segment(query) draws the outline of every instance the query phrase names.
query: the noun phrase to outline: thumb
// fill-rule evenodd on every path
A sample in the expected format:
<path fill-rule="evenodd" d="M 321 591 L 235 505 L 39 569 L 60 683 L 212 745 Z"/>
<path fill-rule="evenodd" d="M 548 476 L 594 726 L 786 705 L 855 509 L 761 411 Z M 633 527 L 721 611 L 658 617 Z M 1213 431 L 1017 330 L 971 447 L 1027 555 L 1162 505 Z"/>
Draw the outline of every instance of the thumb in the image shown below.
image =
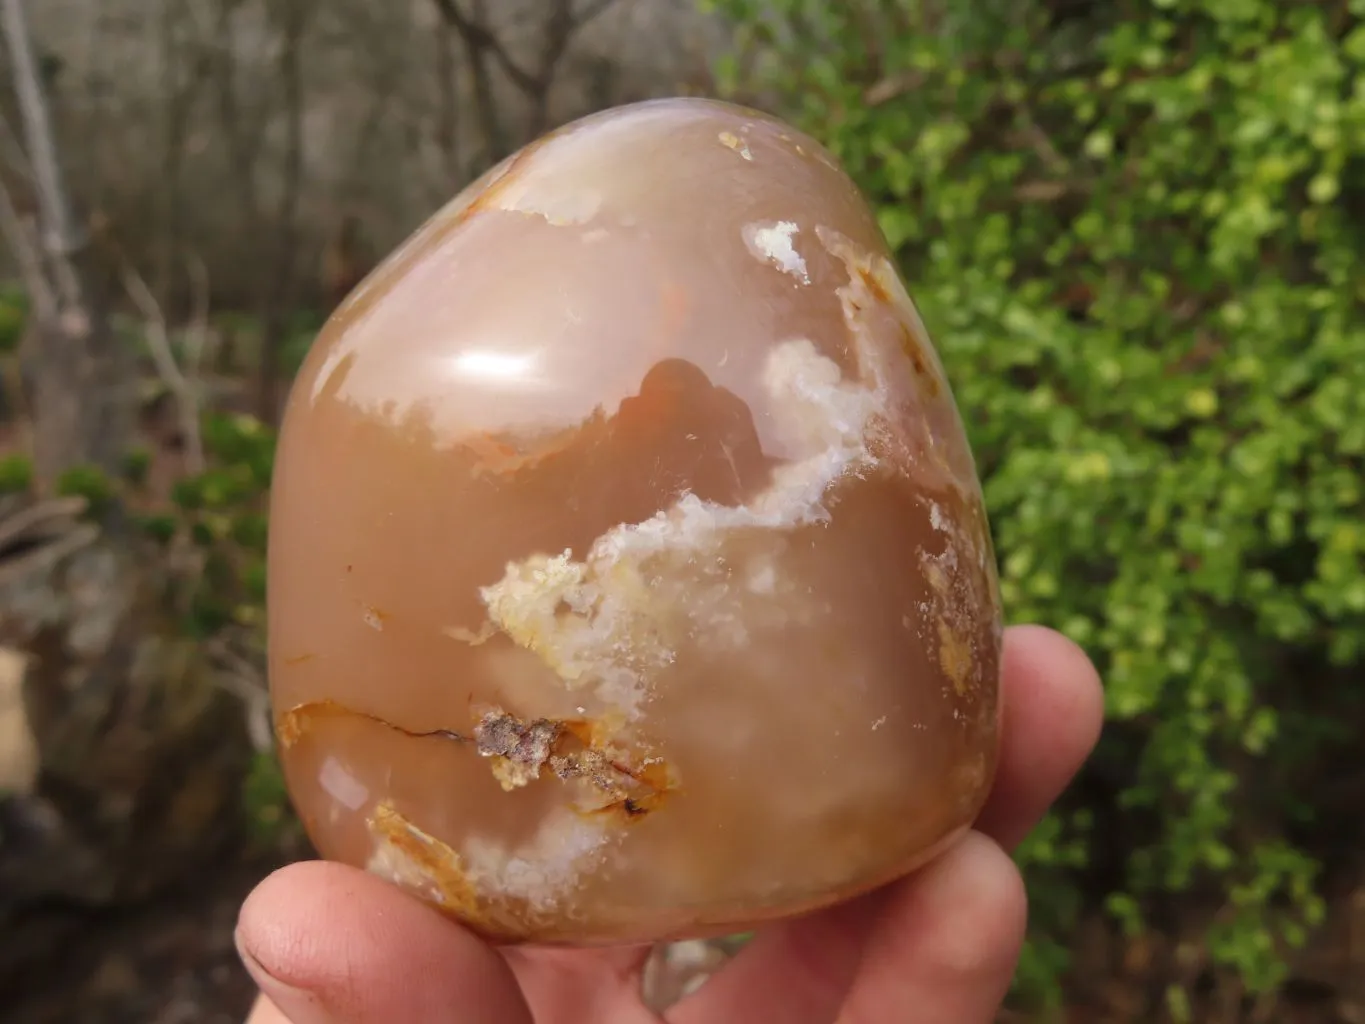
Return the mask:
<path fill-rule="evenodd" d="M 468 1024 L 532 1024 L 530 1013 L 505 959 L 471 933 L 390 884 L 357 869 L 334 863 L 308 862 L 285 867 L 266 878 L 246 900 L 239 915 L 236 939 L 243 961 L 268 1001 L 257 1006 L 249 1024 L 388 1024 L 394 1021 L 433 1021 L 456 1018 Z"/>

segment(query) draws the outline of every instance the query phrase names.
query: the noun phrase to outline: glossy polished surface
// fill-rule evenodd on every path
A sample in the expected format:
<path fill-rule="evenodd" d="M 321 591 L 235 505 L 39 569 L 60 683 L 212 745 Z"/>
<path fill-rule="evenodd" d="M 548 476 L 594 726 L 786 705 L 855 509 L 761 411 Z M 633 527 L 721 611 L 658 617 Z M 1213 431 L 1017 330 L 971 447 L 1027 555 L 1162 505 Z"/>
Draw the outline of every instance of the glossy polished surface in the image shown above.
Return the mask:
<path fill-rule="evenodd" d="M 297 380 L 282 432 L 273 496 L 269 591 L 272 689 L 288 785 L 322 854 L 371 868 L 499 939 L 581 943 L 634 941 L 723 931 L 826 904 L 882 883 L 920 864 L 972 822 L 995 769 L 1000 622 L 993 555 L 972 459 L 943 371 L 862 197 L 819 145 L 765 115 L 712 102 L 673 99 L 617 109 L 565 127 L 492 170 L 418 231 L 334 314 Z"/>

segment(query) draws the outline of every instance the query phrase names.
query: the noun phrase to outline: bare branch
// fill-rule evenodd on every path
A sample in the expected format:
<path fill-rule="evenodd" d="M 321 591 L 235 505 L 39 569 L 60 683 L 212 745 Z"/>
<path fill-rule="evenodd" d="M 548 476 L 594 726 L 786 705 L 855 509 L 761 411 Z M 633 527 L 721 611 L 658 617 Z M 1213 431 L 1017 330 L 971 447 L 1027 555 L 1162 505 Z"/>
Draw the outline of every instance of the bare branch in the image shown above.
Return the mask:
<path fill-rule="evenodd" d="M 526 90 L 532 105 L 532 116 L 528 129 L 531 135 L 538 135 L 548 127 L 549 94 L 557 71 L 575 35 L 587 24 L 610 8 L 616 0 L 597 0 L 576 13 L 573 0 L 554 0 L 554 6 L 545 24 L 540 59 L 535 74 L 534 89 Z"/>
<path fill-rule="evenodd" d="M 497 111 L 486 69 L 485 58 L 490 56 L 532 104 L 528 134 L 537 135 L 547 128 L 549 92 L 560 64 L 574 36 L 581 28 L 613 6 L 616 0 L 594 0 L 576 12 L 573 0 L 547 0 L 552 6 L 544 26 L 539 57 L 534 68 L 526 69 L 514 59 L 505 45 L 484 21 L 480 6 L 474 15 L 466 13 L 456 0 L 432 0 L 442 17 L 462 38 L 470 63 L 476 102 L 492 159 L 500 159 L 510 150 Z"/>
<path fill-rule="evenodd" d="M 880 79 L 866 89 L 863 94 L 863 103 L 870 107 L 880 106 L 921 87 L 926 82 L 926 76 L 922 71 L 912 70 L 899 73 Z"/>
<path fill-rule="evenodd" d="M 183 373 L 175 358 L 166 321 L 161 309 L 145 281 L 130 264 L 125 263 L 122 276 L 125 287 L 145 322 L 146 340 L 159 376 L 175 398 L 186 451 L 186 467 L 192 475 L 203 471 L 205 463 L 200 428 L 200 403 L 197 384 Z"/>
<path fill-rule="evenodd" d="M 80 496 L 67 496 L 29 504 L 12 513 L 0 517 L 0 554 L 12 548 L 25 546 L 29 543 L 45 542 L 65 534 L 79 525 L 79 517 L 88 509 L 88 500 Z"/>
<path fill-rule="evenodd" d="M 33 169 L 46 246 L 53 255 L 68 257 L 75 253 L 85 240 L 77 235 L 67 205 L 46 102 L 41 86 L 41 78 L 34 56 L 22 0 L 0 0 L 0 14 L 13 65 L 13 82 L 21 113 L 29 161 Z"/>
<path fill-rule="evenodd" d="M 579 24 L 573 13 L 573 0 L 554 0 L 554 6 L 545 26 L 535 90 L 528 90 L 533 105 L 532 118 L 528 127 L 530 134 L 537 135 L 547 127 L 549 93 L 554 74 Z"/>
<path fill-rule="evenodd" d="M 229 637 L 219 637 L 209 641 L 208 652 L 215 669 L 214 679 L 217 685 L 243 702 L 249 736 L 255 750 L 262 753 L 271 750 L 274 744 L 274 734 L 268 688 L 261 668 L 237 650 Z"/>
<path fill-rule="evenodd" d="M 486 25 L 464 13 L 455 0 L 434 0 L 435 5 L 445 21 L 456 30 L 470 49 L 489 53 L 512 81 L 527 93 L 534 91 L 538 85 L 537 78 L 518 64 L 497 37 Z"/>
<path fill-rule="evenodd" d="M 616 4 L 618 0 L 596 0 L 596 2 L 585 5 L 578 15 L 576 24 L 578 28 L 582 28 Z"/>
<path fill-rule="evenodd" d="M 82 521 L 63 534 L 39 546 L 24 546 L 22 550 L 0 561 L 0 587 L 8 586 L 17 580 L 37 578 L 53 572 L 55 567 L 72 554 L 88 546 L 100 537 L 102 529 L 96 524 Z M 0 618 L 0 625 L 11 625 L 5 620 Z"/>
<path fill-rule="evenodd" d="M 433 0 L 447 21 L 460 37 L 469 65 L 474 97 L 474 104 L 482 134 L 485 148 L 484 157 L 488 163 L 495 163 L 509 153 L 511 148 L 493 89 L 488 63 L 487 48 L 482 36 L 470 30 L 453 0 Z"/>

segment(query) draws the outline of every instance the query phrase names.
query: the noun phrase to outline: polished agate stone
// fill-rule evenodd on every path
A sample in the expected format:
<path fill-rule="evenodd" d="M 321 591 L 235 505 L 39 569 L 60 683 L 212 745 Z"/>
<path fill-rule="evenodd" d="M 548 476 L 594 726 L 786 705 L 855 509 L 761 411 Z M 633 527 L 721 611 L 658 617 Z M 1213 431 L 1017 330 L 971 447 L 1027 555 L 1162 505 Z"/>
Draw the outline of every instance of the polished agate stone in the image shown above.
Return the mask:
<path fill-rule="evenodd" d="M 557 130 L 496 167 L 439 212 L 364 281 L 331 318 L 296 381 L 285 416 L 275 472 L 269 574 L 270 676 L 288 788 L 321 854 L 368 868 L 496 940 L 583 944 L 655 940 L 736 930 L 843 900 L 915 869 L 969 827 L 991 783 L 996 760 L 1001 626 L 993 552 L 972 456 L 942 368 L 865 201 L 834 159 L 812 139 L 765 115 L 712 101 L 668 100 L 617 108 Z"/>

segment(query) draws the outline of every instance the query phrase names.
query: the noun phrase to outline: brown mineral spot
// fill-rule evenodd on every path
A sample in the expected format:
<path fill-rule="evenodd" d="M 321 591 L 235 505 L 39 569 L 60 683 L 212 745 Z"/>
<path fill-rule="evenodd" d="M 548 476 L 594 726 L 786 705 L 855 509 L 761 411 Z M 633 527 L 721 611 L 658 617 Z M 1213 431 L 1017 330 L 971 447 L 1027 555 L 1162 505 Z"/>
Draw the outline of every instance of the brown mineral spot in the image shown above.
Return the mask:
<path fill-rule="evenodd" d="M 966 695 L 969 678 L 973 670 L 971 644 L 944 620 L 940 618 L 938 625 L 939 643 L 939 659 L 942 670 L 951 682 L 956 693 L 960 696 Z"/>
<path fill-rule="evenodd" d="M 924 558 L 923 563 L 923 571 L 925 580 L 929 587 L 938 597 L 943 598 L 947 597 L 949 588 L 949 578 L 947 573 L 937 560 L 932 558 Z"/>
<path fill-rule="evenodd" d="M 659 808 L 676 785 L 666 763 L 660 760 L 651 760 L 636 768 L 622 759 L 592 748 L 587 748 L 573 755 L 551 758 L 550 766 L 562 780 L 584 779 L 603 796 L 604 802 L 579 809 L 589 814 L 622 813 L 627 820 L 634 820 Z"/>
<path fill-rule="evenodd" d="M 566 729 L 586 747 L 594 749 L 604 749 L 611 743 L 611 738 L 619 733 L 626 723 L 620 713 L 607 715 L 592 719 L 577 719 L 566 722 Z"/>
<path fill-rule="evenodd" d="M 479 754 L 493 759 L 493 772 L 505 791 L 520 788 L 539 778 L 543 767 L 549 759 L 565 730 L 563 723 L 541 718 L 525 724 L 501 709 L 491 709 L 482 714 L 473 732 Z"/>
<path fill-rule="evenodd" d="M 940 385 L 936 374 L 927 360 L 917 333 L 908 325 L 902 324 L 903 349 L 910 360 L 913 370 L 923 383 L 930 397 L 937 397 L 940 392 Z"/>
<path fill-rule="evenodd" d="M 873 298 L 880 302 L 890 304 L 891 296 L 877 274 L 872 271 L 869 263 L 863 263 L 857 266 L 857 272 Z"/>
<path fill-rule="evenodd" d="M 565 727 L 583 746 L 583 750 L 551 759 L 550 766 L 564 780 L 580 778 L 587 780 L 606 798 L 606 803 L 590 808 L 592 813 L 622 811 L 627 818 L 634 819 L 659 808 L 667 796 L 678 789 L 677 777 L 668 762 L 660 757 L 626 749 L 611 739 L 622 727 L 619 719 L 612 717 L 606 719 L 568 722 Z"/>

